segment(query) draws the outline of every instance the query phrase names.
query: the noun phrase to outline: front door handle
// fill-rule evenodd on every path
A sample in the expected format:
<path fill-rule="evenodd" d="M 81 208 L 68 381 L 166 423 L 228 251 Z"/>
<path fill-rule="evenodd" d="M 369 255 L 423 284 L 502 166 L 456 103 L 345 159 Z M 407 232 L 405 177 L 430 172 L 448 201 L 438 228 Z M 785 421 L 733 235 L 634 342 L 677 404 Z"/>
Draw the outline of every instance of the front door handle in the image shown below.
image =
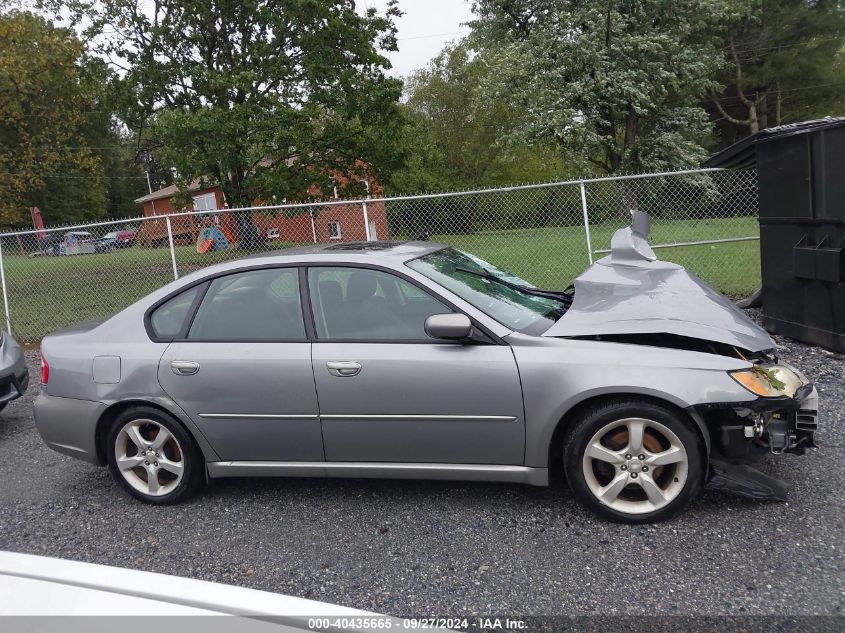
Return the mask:
<path fill-rule="evenodd" d="M 353 361 L 327 361 L 327 367 L 330 374 L 340 377 L 349 377 L 354 376 L 360 373 L 362 367 L 361 364 Z"/>
<path fill-rule="evenodd" d="M 177 375 L 192 375 L 198 373 L 200 367 L 199 363 L 193 361 L 175 360 L 170 363 L 172 372 Z"/>

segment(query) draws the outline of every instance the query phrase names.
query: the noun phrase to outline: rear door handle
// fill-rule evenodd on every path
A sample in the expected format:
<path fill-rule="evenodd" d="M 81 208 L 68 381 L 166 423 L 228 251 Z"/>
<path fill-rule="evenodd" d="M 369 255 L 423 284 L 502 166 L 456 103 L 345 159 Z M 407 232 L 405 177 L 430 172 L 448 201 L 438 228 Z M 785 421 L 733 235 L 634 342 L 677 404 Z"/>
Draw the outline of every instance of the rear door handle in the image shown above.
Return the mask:
<path fill-rule="evenodd" d="M 361 364 L 353 361 L 327 361 L 327 367 L 330 374 L 340 377 L 349 377 L 354 376 L 360 373 L 362 367 Z"/>
<path fill-rule="evenodd" d="M 193 361 L 175 360 L 170 363 L 172 372 L 177 375 L 192 375 L 198 373 L 200 367 L 199 363 Z"/>

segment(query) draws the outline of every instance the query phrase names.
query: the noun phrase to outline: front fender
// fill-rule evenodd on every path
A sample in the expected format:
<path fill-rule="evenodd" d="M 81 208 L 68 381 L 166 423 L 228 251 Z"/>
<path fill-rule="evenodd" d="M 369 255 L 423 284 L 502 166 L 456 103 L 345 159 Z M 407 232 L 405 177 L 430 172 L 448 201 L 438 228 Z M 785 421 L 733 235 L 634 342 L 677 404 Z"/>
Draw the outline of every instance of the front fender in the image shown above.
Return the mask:
<path fill-rule="evenodd" d="M 558 340 L 552 345 L 516 345 L 513 349 L 518 364 L 523 387 L 526 427 L 526 466 L 548 467 L 550 445 L 559 424 L 573 409 L 591 399 L 619 395 L 642 396 L 663 401 L 685 411 L 696 405 L 711 402 L 747 402 L 755 398 L 729 377 L 726 371 L 750 366 L 746 362 L 710 354 L 594 341 Z M 709 449 L 709 435 L 702 419 L 693 415 L 693 419 L 701 430 Z"/>

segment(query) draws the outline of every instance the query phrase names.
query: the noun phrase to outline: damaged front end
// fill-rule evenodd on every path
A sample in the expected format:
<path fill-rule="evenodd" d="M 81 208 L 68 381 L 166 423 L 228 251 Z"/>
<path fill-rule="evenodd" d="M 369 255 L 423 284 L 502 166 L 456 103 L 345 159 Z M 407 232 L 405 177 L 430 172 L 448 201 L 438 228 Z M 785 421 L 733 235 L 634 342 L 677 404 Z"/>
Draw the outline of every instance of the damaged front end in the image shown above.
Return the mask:
<path fill-rule="evenodd" d="M 731 376 L 741 384 L 760 397 L 755 401 L 741 407 L 726 405 L 727 409 L 724 413 L 732 415 L 735 423 L 721 425 L 721 434 L 740 434 L 775 454 L 791 453 L 803 454 L 808 447 L 815 447 L 813 439 L 817 428 L 818 398 L 815 388 L 799 371 L 784 363 L 776 364 L 756 364 L 749 370 L 731 372 Z M 733 450 L 726 447 L 723 453 L 728 456 L 740 456 L 741 451 Z M 703 405 L 711 408 L 719 405 Z"/>
<path fill-rule="evenodd" d="M 818 425 L 818 395 L 813 385 L 796 369 L 784 363 L 766 360 L 755 364 L 749 369 L 731 373 L 732 377 L 750 391 L 759 396 L 756 400 L 743 403 L 708 403 L 693 407 L 694 414 L 704 421 L 711 437 L 709 488 L 758 500 L 787 501 L 787 487 L 784 482 L 749 466 L 768 453 L 779 455 L 786 453 L 801 455 L 809 448 L 815 448 L 814 435 Z"/>
<path fill-rule="evenodd" d="M 567 311 L 543 336 L 604 341 L 713 354 L 734 358 L 751 365 L 728 373 L 749 395 L 748 401 L 699 404 L 688 411 L 708 432 L 710 440 L 710 463 L 708 487 L 759 500 L 786 500 L 786 484 L 749 466 L 765 454 L 803 454 L 807 448 L 815 448 L 814 435 L 817 427 L 818 397 L 815 389 L 799 370 L 779 361 L 773 354 L 775 344 L 769 335 L 729 300 L 681 266 L 658 260 L 648 242 L 650 219 L 646 213 L 632 211 L 632 226 L 614 233 L 610 255 L 596 262 L 574 281 L 574 300 Z"/>

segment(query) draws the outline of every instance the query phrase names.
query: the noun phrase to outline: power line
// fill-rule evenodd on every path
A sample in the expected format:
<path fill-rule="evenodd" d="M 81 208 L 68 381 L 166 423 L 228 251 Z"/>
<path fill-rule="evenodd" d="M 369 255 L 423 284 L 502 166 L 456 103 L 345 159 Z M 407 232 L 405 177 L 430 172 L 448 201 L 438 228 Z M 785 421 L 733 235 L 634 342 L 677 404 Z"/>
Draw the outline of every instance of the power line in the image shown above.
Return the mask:
<path fill-rule="evenodd" d="M 472 30 L 463 30 L 461 31 L 449 32 L 429 34 L 424 34 L 412 36 L 405 37 L 401 37 L 397 38 L 397 41 L 403 41 L 423 39 L 427 39 L 437 37 L 442 37 L 456 35 L 468 35 Z"/>
<path fill-rule="evenodd" d="M 845 39 L 842 35 L 823 38 L 815 38 L 802 42 L 798 42 L 776 45 L 777 46 L 761 47 L 737 48 L 735 50 L 737 55 L 762 51 L 779 50 L 804 46 L 811 47 L 814 43 Z M 730 46 L 725 46 L 722 50 L 730 51 Z"/>
<path fill-rule="evenodd" d="M 24 146 L 28 149 L 34 149 L 38 150 L 45 149 L 59 149 L 82 150 L 95 150 L 118 149 L 126 149 L 136 151 L 129 145 L 116 145 L 98 146 L 76 145 L 44 144 L 40 144 L 42 145 Z"/>
<path fill-rule="evenodd" d="M 4 120 L 8 120 L 13 118 L 26 117 L 40 117 L 49 116 L 56 117 L 61 116 L 54 112 L 49 113 L 23 113 L 15 115 L 14 117 L 8 116 L 3 117 Z M 111 114 L 116 115 L 115 111 L 109 110 L 79 110 L 72 112 L 75 114 Z"/>
<path fill-rule="evenodd" d="M 112 176 L 104 175 L 100 176 L 92 175 L 59 175 L 39 174 L 35 177 L 48 179 L 124 179 L 137 179 L 146 180 L 146 176 L 134 176 L 122 175 Z M 13 173 L 7 172 L 5 173 L 0 173 L 0 176 L 8 176 L 12 177 L 19 176 L 32 176 L 29 174 Z"/>
<path fill-rule="evenodd" d="M 755 95 L 773 95 L 806 91 L 824 87 L 845 86 L 845 81 L 840 82 L 832 82 L 794 88 L 787 88 L 779 90 L 751 90 L 747 92 L 752 96 L 745 97 L 750 99 Z M 727 95 L 723 96 L 717 97 L 720 102 L 723 101 L 733 100 L 738 101 L 742 99 L 739 95 Z"/>

